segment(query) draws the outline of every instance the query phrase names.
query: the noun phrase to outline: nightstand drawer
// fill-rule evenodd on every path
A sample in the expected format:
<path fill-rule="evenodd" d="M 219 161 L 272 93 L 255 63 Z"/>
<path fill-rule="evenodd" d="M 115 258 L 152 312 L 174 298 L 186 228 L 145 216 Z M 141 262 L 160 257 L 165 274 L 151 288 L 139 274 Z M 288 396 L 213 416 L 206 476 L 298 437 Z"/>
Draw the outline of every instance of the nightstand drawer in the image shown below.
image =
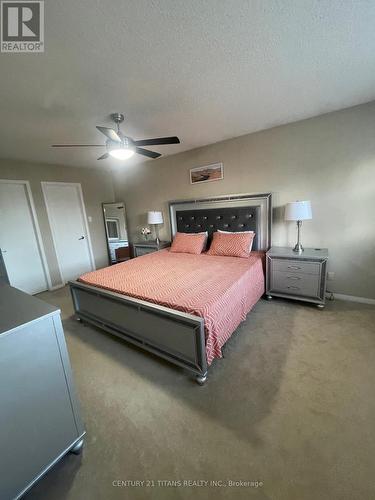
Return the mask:
<path fill-rule="evenodd" d="M 288 273 L 284 271 L 274 271 L 271 282 L 271 291 L 277 291 L 290 294 L 311 297 L 319 297 L 319 291 L 320 275 L 306 274 Z"/>
<path fill-rule="evenodd" d="M 320 273 L 320 266 L 319 262 L 307 262 L 300 260 L 278 259 L 272 259 L 272 264 L 274 272 L 284 272 L 300 274 L 300 273 L 304 274 L 319 275 Z"/>
<path fill-rule="evenodd" d="M 155 248 L 137 246 L 136 251 L 136 255 L 137 257 L 145 255 L 157 251 L 157 249 Z"/>
<path fill-rule="evenodd" d="M 166 241 L 161 241 L 158 246 L 158 244 L 154 241 L 149 241 L 151 242 L 144 242 L 134 243 L 133 246 L 133 255 L 134 257 L 138 257 L 146 255 L 166 248 L 170 246 L 170 242 Z"/>

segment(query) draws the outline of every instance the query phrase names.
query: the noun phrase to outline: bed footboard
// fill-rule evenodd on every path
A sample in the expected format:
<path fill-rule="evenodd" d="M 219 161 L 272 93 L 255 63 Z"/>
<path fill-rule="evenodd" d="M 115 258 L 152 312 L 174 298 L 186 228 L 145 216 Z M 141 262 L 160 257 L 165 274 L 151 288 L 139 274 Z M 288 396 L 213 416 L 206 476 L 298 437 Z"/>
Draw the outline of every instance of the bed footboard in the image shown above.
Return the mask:
<path fill-rule="evenodd" d="M 188 370 L 197 375 L 197 380 L 205 380 L 207 373 L 207 365 L 205 347 L 204 322 L 203 318 L 102 289 L 79 282 L 74 281 L 69 283 L 76 315 L 81 319 L 109 332 Z"/>

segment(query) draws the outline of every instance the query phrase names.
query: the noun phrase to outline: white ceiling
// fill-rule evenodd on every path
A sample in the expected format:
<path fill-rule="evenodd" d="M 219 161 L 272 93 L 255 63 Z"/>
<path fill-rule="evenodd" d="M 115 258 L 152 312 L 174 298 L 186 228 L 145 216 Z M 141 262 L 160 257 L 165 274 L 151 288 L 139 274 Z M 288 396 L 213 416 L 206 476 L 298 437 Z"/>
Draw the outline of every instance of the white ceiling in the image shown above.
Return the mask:
<path fill-rule="evenodd" d="M 97 143 L 103 140 L 95 125 L 109 125 L 108 115 L 117 110 L 127 116 L 123 131 L 136 139 L 178 134 L 181 145 L 153 147 L 162 154 L 172 154 L 229 138 L 361 103 L 375 99 L 375 1 L 371 0 L 114 0 L 45 1 L 45 54 L 0 54 L 0 157 L 79 166 L 103 166 L 111 161 L 96 162 L 101 150 L 58 150 L 49 148 L 52 143 Z"/>

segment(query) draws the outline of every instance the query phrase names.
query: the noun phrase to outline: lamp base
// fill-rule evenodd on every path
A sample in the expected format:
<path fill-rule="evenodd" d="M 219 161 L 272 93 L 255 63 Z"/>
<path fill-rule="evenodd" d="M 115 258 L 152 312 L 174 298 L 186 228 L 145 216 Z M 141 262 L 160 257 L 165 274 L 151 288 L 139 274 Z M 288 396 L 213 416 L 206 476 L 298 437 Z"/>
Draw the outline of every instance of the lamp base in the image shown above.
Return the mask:
<path fill-rule="evenodd" d="M 155 236 L 155 242 L 157 246 L 158 248 L 160 244 L 159 233 L 159 229 L 158 224 L 154 224 Z"/>
<path fill-rule="evenodd" d="M 293 249 L 294 252 L 298 253 L 302 253 L 304 250 L 304 249 L 301 243 L 297 243 Z"/>
<path fill-rule="evenodd" d="M 293 249 L 294 252 L 298 253 L 302 253 L 304 250 L 302 245 L 300 241 L 301 241 L 300 235 L 301 231 L 302 222 L 303 221 L 299 220 L 297 222 L 297 232 L 298 236 L 297 238 L 297 242 L 294 248 Z"/>

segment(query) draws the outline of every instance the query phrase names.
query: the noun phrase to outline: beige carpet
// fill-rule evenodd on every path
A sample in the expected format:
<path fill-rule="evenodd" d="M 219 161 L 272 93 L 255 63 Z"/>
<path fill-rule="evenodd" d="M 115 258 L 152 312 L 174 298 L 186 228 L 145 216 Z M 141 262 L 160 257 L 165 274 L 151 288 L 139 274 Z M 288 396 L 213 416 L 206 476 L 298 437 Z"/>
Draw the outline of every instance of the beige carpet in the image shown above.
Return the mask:
<path fill-rule="evenodd" d="M 62 308 L 65 332 L 87 432 L 85 448 L 81 457 L 68 455 L 28 493 L 27 499 L 79 500 L 219 498 L 297 500 L 371 500 L 375 498 L 374 466 L 375 462 L 375 307 L 342 302 L 329 302 L 323 312 L 312 306 L 275 299 L 271 302 L 261 300 L 229 342 L 223 360 L 215 362 L 211 368 L 206 386 L 200 387 L 181 370 L 98 330 L 80 325 L 72 317 L 72 308 L 68 289 L 42 294 L 41 298 Z M 113 481 L 150 481 L 139 486 L 113 486 Z M 243 484 L 231 486 L 229 481 L 256 481 L 264 483 L 256 488 Z M 181 481 L 180 487 L 166 481 Z M 191 486 L 183 481 L 197 481 Z"/>

